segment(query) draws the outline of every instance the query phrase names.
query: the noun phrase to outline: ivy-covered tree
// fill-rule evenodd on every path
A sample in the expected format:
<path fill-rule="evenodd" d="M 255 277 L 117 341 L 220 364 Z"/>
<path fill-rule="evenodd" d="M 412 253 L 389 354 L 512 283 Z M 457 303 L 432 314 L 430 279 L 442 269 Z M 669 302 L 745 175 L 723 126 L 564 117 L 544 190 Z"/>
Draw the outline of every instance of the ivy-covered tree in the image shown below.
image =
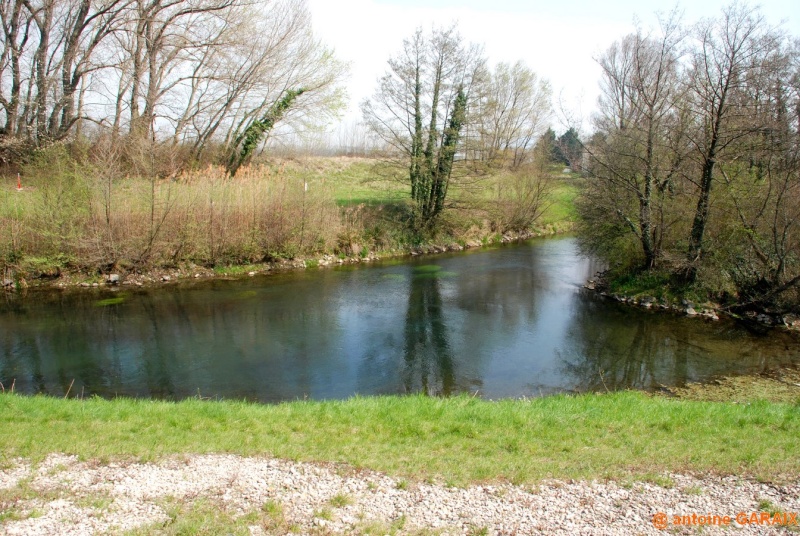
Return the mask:
<path fill-rule="evenodd" d="M 432 229 L 444 208 L 447 194 L 472 102 L 472 90 L 484 73 L 484 62 L 480 49 L 474 45 L 465 46 L 454 26 L 447 29 L 437 29 L 427 36 L 419 28 L 411 39 L 405 40 L 402 52 L 389 61 L 389 70 L 381 79 L 375 96 L 363 104 L 363 114 L 368 125 L 399 157 L 398 163 L 408 170 L 408 178 L 415 207 L 414 224 L 418 229 Z"/>
<path fill-rule="evenodd" d="M 275 103 L 260 119 L 255 119 L 240 133 L 236 136 L 230 148 L 230 156 L 226 165 L 228 174 L 233 177 L 241 166 L 249 161 L 257 148 L 279 120 L 283 117 L 294 101 L 306 91 L 303 87 L 298 89 L 287 91 L 280 100 Z"/>

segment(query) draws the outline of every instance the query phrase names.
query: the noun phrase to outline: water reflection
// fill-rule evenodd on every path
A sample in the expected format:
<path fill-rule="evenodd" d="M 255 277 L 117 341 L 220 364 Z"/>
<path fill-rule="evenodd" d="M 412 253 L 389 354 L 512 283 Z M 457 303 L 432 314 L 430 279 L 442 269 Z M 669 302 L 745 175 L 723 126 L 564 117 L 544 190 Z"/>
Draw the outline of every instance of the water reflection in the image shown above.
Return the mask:
<path fill-rule="evenodd" d="M 654 390 L 667 386 L 681 386 L 693 381 L 700 381 L 715 375 L 757 373 L 798 362 L 798 354 L 795 337 L 777 331 L 766 337 L 753 334 L 730 323 L 686 318 L 664 313 L 640 311 L 634 316 L 628 307 L 603 301 L 593 296 L 585 296 L 583 307 L 577 308 L 561 354 L 564 374 L 573 378 L 573 389 L 580 391 L 600 391 L 632 388 Z"/>
<path fill-rule="evenodd" d="M 421 392 L 438 395 L 449 395 L 455 392 L 455 367 L 448 340 L 448 330 L 445 323 L 442 299 L 440 295 L 438 272 L 428 273 L 414 273 L 411 279 L 405 325 L 405 338 L 403 381 L 406 392 Z"/>
<path fill-rule="evenodd" d="M 651 389 L 736 372 L 750 372 L 798 360 L 797 342 L 781 336 L 757 337 L 728 323 L 711 323 L 627 309 L 582 293 L 580 284 L 597 270 L 590 260 L 579 257 L 572 239 L 536 240 L 526 245 L 377 266 L 301 272 L 237 281 L 214 281 L 156 290 L 32 293 L 0 301 L 0 381 L 26 393 L 148 397 L 174 399 L 196 396 L 267 401 L 416 392 L 447 395 L 459 392 L 479 393 L 489 398 L 532 396 L 560 391 L 607 390 L 633 387 Z"/>

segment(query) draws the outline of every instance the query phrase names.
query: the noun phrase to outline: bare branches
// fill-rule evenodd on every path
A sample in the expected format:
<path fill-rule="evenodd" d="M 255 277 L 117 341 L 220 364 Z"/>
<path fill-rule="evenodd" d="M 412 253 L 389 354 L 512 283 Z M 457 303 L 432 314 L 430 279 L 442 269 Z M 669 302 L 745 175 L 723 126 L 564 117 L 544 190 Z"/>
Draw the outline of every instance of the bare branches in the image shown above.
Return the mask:
<path fill-rule="evenodd" d="M 674 113 L 674 106 L 682 97 L 679 63 L 684 35 L 673 15 L 662 22 L 660 36 L 644 35 L 641 30 L 613 44 L 598 61 L 604 74 L 601 84 L 600 112 L 595 120 L 598 131 L 590 149 L 592 169 L 599 180 L 596 193 L 603 196 L 625 194 L 625 198 L 619 200 L 612 215 L 625 224 L 618 229 L 632 233 L 640 243 L 644 267 L 653 268 L 660 257 L 662 224 L 659 218 L 667 190 L 664 186 L 671 176 L 673 163 L 682 159 L 682 139 L 670 139 L 670 132 L 680 131 L 680 116 Z"/>
<path fill-rule="evenodd" d="M 5 132 L 40 144 L 75 134 L 75 125 L 85 119 L 94 124 L 111 126 L 116 137 L 125 133 L 148 139 L 168 139 L 193 146 L 194 157 L 200 156 L 212 140 L 231 140 L 250 119 L 263 115 L 289 88 L 306 87 L 305 98 L 284 117 L 284 122 L 300 128 L 326 121 L 338 112 L 342 99 L 340 83 L 346 68 L 312 35 L 310 15 L 303 0 L 1 0 L 0 5 L 0 125 Z"/>
<path fill-rule="evenodd" d="M 397 164 L 408 170 L 408 177 L 420 227 L 431 228 L 443 208 L 454 167 L 456 154 L 460 150 L 463 134 L 468 128 L 477 95 L 475 90 L 484 74 L 484 61 L 480 49 L 473 45 L 464 45 L 454 26 L 446 29 L 436 29 L 428 36 L 419 28 L 410 39 L 405 40 L 402 51 L 389 61 L 389 70 L 379 81 L 379 88 L 373 98 L 362 105 L 365 121 L 372 131 L 396 152 Z"/>
<path fill-rule="evenodd" d="M 800 68 L 800 47 L 783 33 L 767 25 L 757 10 L 735 3 L 715 19 L 702 21 L 687 32 L 672 18 L 662 22 L 660 35 L 633 33 L 613 45 L 599 61 L 603 71 L 601 107 L 595 122 L 597 131 L 590 144 L 592 180 L 580 204 L 587 244 L 610 258 L 642 259 L 645 269 L 661 263 L 690 282 L 697 280 L 738 296 L 739 302 L 764 307 L 782 303 L 798 308 L 800 260 Z"/>
<path fill-rule="evenodd" d="M 517 62 L 513 66 L 503 63 L 497 65 L 492 76 L 488 78 L 482 88 L 482 97 L 478 100 L 477 123 L 478 139 L 475 145 L 475 150 L 480 152 L 480 160 L 497 165 L 508 165 L 515 170 L 532 159 L 532 151 L 535 141 L 544 131 L 552 112 L 550 102 L 552 95 L 549 83 L 538 78 L 536 74 L 521 62 Z"/>

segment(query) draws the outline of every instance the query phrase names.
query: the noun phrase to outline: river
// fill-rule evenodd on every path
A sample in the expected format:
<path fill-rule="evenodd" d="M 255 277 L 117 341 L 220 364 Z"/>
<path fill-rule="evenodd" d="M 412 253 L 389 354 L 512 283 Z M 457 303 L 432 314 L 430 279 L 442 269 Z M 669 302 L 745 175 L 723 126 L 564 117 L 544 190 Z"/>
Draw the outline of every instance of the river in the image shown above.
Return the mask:
<path fill-rule="evenodd" d="M 753 373 L 800 362 L 797 339 L 779 331 L 761 336 L 727 320 L 718 322 L 626 307 L 581 289 L 599 267 L 579 254 L 574 238 L 555 238 L 478 251 L 328 269 L 313 269 L 234 280 L 193 281 L 158 288 L 81 291 L 35 291 L 23 296 L 6 295 L 0 306 L 0 381 L 7 390 L 55 395 L 181 399 L 194 396 L 271 402 L 300 399 L 328 399 L 421 392 L 439 396 L 467 392 L 488 398 L 540 396 L 558 392 L 604 391 L 630 388 L 652 390 L 725 375 Z"/>

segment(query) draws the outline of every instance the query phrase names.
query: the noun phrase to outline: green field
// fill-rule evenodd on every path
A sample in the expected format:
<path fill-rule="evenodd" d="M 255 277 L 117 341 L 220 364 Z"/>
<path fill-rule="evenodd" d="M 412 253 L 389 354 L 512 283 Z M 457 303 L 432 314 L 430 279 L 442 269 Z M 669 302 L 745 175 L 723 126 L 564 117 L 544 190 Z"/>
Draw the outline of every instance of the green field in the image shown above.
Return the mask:
<path fill-rule="evenodd" d="M 310 186 L 331 186 L 337 204 L 341 206 L 390 204 L 406 201 L 410 195 L 410 188 L 406 177 L 401 170 L 389 167 L 386 163 L 376 159 L 335 157 L 325 158 L 318 157 L 299 160 L 283 168 L 288 176 L 308 181 Z M 540 223 L 544 225 L 567 221 L 576 221 L 577 215 L 573 205 L 578 192 L 581 179 L 577 174 L 561 174 L 561 166 L 552 166 L 547 172 L 552 182 L 552 187 L 547 200 L 549 207 Z M 470 180 L 463 184 L 456 180 L 451 188 L 450 195 L 454 198 L 459 198 L 471 193 L 471 197 L 486 198 L 493 196 L 497 188 L 498 175 L 490 175 L 480 180 Z"/>
<path fill-rule="evenodd" d="M 322 187 L 330 190 L 337 204 L 344 207 L 364 204 L 369 206 L 395 203 L 404 201 L 410 196 L 410 188 L 402 177 L 395 177 L 396 171 L 390 169 L 379 160 L 363 158 L 335 157 L 308 157 L 298 160 L 290 161 L 285 165 L 279 165 L 288 178 L 306 181 L 311 189 Z"/>
<path fill-rule="evenodd" d="M 228 453 L 271 456 L 293 460 L 343 463 L 412 479 L 436 479 L 454 485 L 500 480 L 529 485 L 546 478 L 569 479 L 658 479 L 670 472 L 711 472 L 750 476 L 770 482 L 796 478 L 800 471 L 800 405 L 759 402 L 740 404 L 665 399 L 631 391 L 603 395 L 557 396 L 524 401 L 506 400 L 494 402 L 466 397 L 443 399 L 420 396 L 363 398 L 341 401 L 284 403 L 277 405 L 189 400 L 178 403 L 123 399 L 111 401 L 97 399 L 73 400 L 0 394 L 0 456 L 7 461 L 19 457 L 38 460 L 52 452 L 76 454 L 85 459 L 131 458 L 154 461 L 162 456 L 185 453 Z"/>

